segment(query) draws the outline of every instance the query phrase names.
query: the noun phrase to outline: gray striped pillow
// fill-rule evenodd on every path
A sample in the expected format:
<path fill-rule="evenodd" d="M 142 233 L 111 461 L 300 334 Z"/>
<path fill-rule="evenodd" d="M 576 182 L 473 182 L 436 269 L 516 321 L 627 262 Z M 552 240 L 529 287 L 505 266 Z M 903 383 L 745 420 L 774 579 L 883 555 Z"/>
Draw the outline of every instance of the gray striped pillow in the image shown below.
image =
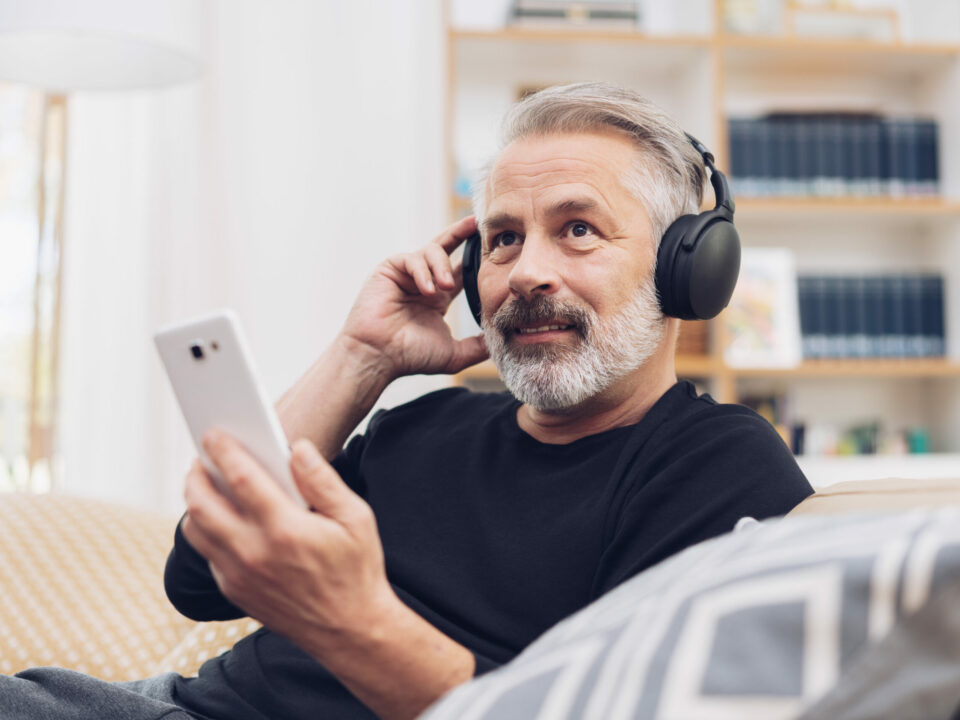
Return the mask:
<path fill-rule="evenodd" d="M 960 703 L 960 513 L 952 508 L 895 514 L 789 518 L 759 523 L 693 547 L 639 575 L 549 630 L 512 662 L 449 693 L 423 715 L 423 720 L 559 720 L 563 718 L 689 720 L 772 720 L 791 718 L 824 720 L 894 718 L 898 720 L 948 718 Z"/>

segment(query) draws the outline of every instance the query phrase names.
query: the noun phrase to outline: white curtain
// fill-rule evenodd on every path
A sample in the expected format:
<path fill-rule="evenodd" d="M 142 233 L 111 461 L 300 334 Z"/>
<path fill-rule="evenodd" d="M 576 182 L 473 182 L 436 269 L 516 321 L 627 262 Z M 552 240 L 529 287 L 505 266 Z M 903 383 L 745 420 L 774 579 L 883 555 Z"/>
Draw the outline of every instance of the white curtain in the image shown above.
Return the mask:
<path fill-rule="evenodd" d="M 156 327 L 219 307 L 234 307 L 247 333 L 263 383 L 275 398 L 300 375 L 336 334 L 355 294 L 377 261 L 390 254 L 418 246 L 438 232 L 446 221 L 443 141 L 445 70 L 440 0 L 375 0 L 348 2 L 225 0 L 209 3 L 208 57 L 204 79 L 190 86 L 131 94 L 71 95 L 66 190 L 60 441 L 65 491 L 172 511 L 180 510 L 182 477 L 194 453 L 151 342 Z M 383 401 L 391 405 L 447 382 L 442 378 L 410 378 L 390 390 Z"/>

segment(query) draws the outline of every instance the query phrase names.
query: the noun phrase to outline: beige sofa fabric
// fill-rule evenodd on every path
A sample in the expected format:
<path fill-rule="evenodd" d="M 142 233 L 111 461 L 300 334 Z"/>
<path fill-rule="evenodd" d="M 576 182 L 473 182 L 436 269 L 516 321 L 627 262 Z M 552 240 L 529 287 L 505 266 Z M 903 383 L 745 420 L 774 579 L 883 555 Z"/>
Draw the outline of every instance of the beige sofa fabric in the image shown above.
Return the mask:
<path fill-rule="evenodd" d="M 860 512 L 893 512 L 920 507 L 960 506 L 960 479 L 889 479 L 850 481 L 836 484 L 822 489 L 806 499 L 790 512 L 790 516 L 805 514 L 834 514 Z"/>
<path fill-rule="evenodd" d="M 179 615 L 167 601 L 162 586 L 163 565 L 172 542 L 176 518 L 80 498 L 50 495 L 0 494 L 0 673 L 11 674 L 28 667 L 54 665 L 73 669 L 108 680 L 136 679 L 172 669 L 191 676 L 203 661 L 229 648 L 238 639 L 259 626 L 251 620 L 198 624 Z"/>

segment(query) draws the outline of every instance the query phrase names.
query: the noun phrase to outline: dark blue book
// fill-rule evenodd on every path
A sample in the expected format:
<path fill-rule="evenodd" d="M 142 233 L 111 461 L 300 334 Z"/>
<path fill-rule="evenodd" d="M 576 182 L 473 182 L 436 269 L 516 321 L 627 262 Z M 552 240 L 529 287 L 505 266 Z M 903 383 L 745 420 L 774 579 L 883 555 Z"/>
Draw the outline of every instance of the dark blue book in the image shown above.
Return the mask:
<path fill-rule="evenodd" d="M 900 275 L 889 275 L 884 277 L 884 327 L 885 349 L 884 355 L 888 357 L 904 357 L 906 352 L 905 318 L 904 314 L 905 306 L 905 286 L 904 277 Z"/>
<path fill-rule="evenodd" d="M 923 119 L 916 122 L 918 141 L 918 174 L 917 190 L 919 194 L 927 196 L 935 196 L 939 194 L 939 171 L 938 156 L 939 152 L 938 133 L 938 127 L 936 121 L 929 119 Z"/>
<path fill-rule="evenodd" d="M 860 358 L 869 357 L 869 350 L 867 332 L 866 282 L 865 276 L 854 276 L 850 278 L 850 305 L 848 313 L 849 320 L 848 329 L 851 336 L 849 347 L 851 356 Z"/>
<path fill-rule="evenodd" d="M 747 129 L 748 120 L 744 118 L 732 118 L 728 119 L 728 132 L 730 159 L 729 170 L 730 168 L 729 179 L 734 196 L 747 196 L 751 194 L 748 190 L 748 169 L 746 161 Z"/>
<path fill-rule="evenodd" d="M 815 343 L 815 330 L 818 320 L 818 308 L 813 293 L 814 287 L 813 278 L 801 275 L 797 277 L 798 301 L 798 306 L 800 318 L 801 340 L 801 349 L 803 358 L 812 358 L 817 357 Z"/>
<path fill-rule="evenodd" d="M 858 166 L 859 160 L 857 156 L 857 129 L 858 117 L 850 115 L 842 115 L 837 118 L 838 122 L 839 142 L 838 162 L 839 170 L 839 181 L 837 191 L 839 195 L 851 196 L 859 194 L 858 187 Z"/>
<path fill-rule="evenodd" d="M 894 118 L 884 118 L 883 123 L 883 130 L 884 154 L 886 162 L 884 179 L 886 194 L 897 198 L 905 194 L 906 151 L 903 124 L 901 120 Z"/>
<path fill-rule="evenodd" d="M 815 123 L 809 114 L 801 114 L 796 117 L 794 127 L 797 162 L 798 193 L 802 195 L 813 195 L 816 189 L 817 167 L 817 152 Z"/>
<path fill-rule="evenodd" d="M 943 277 L 935 274 L 927 274 L 922 276 L 922 314 L 923 355 L 931 357 L 943 357 L 946 351 L 944 319 L 944 310 Z"/>
<path fill-rule="evenodd" d="M 911 274 L 902 276 L 903 285 L 904 321 L 904 355 L 908 357 L 920 357 L 924 355 L 923 319 L 922 315 L 923 311 L 922 304 L 923 282 L 922 276 L 918 274 Z"/>
<path fill-rule="evenodd" d="M 903 175 L 904 193 L 909 196 L 914 196 L 922 194 L 922 186 L 920 178 L 920 126 L 918 121 L 911 119 L 906 119 L 902 121 L 904 165 Z"/>
<path fill-rule="evenodd" d="M 830 191 L 829 175 L 831 163 L 828 158 L 829 148 L 828 138 L 830 133 L 829 117 L 825 114 L 818 114 L 811 117 L 814 134 L 814 145 L 816 149 L 815 159 L 813 190 L 813 195 L 820 196 L 829 195 Z"/>
<path fill-rule="evenodd" d="M 885 162 L 882 135 L 883 131 L 881 118 L 877 116 L 869 116 L 862 125 L 863 141 L 862 147 L 864 168 L 864 194 L 872 196 L 880 195 L 885 191 L 883 170 Z"/>
<path fill-rule="evenodd" d="M 769 116 L 764 119 L 769 129 L 769 151 L 770 155 L 769 166 L 769 183 L 768 194 L 776 196 L 782 196 L 787 194 L 788 177 L 785 126 L 781 116 Z"/>
<path fill-rule="evenodd" d="M 843 165 L 844 160 L 845 122 L 842 116 L 834 114 L 828 116 L 826 134 L 827 149 L 825 155 L 827 162 L 827 166 L 824 174 L 827 181 L 826 194 L 833 197 L 845 194 L 845 169 Z"/>
<path fill-rule="evenodd" d="M 776 176 L 775 137 L 773 125 L 769 118 L 764 117 L 755 119 L 754 126 L 757 138 L 756 143 L 757 155 L 754 176 L 756 181 L 754 187 L 754 195 L 759 196 L 770 196 L 776 194 Z"/>
<path fill-rule="evenodd" d="M 784 115 L 779 121 L 781 130 L 780 136 L 783 143 L 783 164 L 784 180 L 782 184 L 782 190 L 785 195 L 794 196 L 800 196 L 805 194 L 805 184 L 802 178 L 800 169 L 801 161 L 801 152 L 797 128 L 800 123 L 800 119 L 796 114 Z"/>
<path fill-rule="evenodd" d="M 843 312 L 842 303 L 843 278 L 836 276 L 823 276 L 823 302 L 822 315 L 824 319 L 824 356 L 830 358 L 843 357 L 845 349 L 845 316 Z"/>
<path fill-rule="evenodd" d="M 865 321 L 866 357 L 880 357 L 885 354 L 884 341 L 883 309 L 882 304 L 883 299 L 884 283 L 881 276 L 864 276 L 863 281 L 863 286 Z"/>
<path fill-rule="evenodd" d="M 827 353 L 825 332 L 826 326 L 826 286 L 825 277 L 821 275 L 808 277 L 810 292 L 810 297 L 809 301 L 811 317 L 809 340 L 810 358 L 825 358 Z"/>

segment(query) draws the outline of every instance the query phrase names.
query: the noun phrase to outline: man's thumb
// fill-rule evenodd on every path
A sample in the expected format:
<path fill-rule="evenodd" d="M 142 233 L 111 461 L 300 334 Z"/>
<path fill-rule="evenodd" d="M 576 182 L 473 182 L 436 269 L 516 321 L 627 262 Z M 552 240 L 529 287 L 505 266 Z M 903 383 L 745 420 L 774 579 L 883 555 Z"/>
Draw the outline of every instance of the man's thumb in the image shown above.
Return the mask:
<path fill-rule="evenodd" d="M 454 358 L 451 363 L 453 367 L 449 368 L 449 372 L 458 372 L 466 368 L 485 360 L 490 356 L 482 334 L 455 341 L 455 353 Z"/>

